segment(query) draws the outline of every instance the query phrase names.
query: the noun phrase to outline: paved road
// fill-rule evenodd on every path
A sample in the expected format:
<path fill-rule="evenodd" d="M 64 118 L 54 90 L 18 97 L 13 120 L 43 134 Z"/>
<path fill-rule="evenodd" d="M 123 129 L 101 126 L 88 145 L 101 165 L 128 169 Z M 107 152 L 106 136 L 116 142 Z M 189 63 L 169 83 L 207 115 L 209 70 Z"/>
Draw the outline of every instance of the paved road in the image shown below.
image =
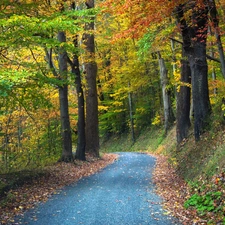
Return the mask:
<path fill-rule="evenodd" d="M 18 219 L 19 224 L 38 225 L 126 225 L 166 225 L 179 224 L 175 219 L 165 215 L 166 214 L 163 210 L 160 204 L 162 199 L 153 192 L 155 188 L 151 180 L 152 172 L 155 162 L 154 158 L 145 154 L 133 153 L 119 153 L 120 157 L 116 162 L 110 165 L 98 173 L 89 177 L 85 178 L 74 184 L 64 188 L 60 193 L 53 196 L 45 203 L 41 204 L 35 209 L 28 212 L 23 217 Z"/>

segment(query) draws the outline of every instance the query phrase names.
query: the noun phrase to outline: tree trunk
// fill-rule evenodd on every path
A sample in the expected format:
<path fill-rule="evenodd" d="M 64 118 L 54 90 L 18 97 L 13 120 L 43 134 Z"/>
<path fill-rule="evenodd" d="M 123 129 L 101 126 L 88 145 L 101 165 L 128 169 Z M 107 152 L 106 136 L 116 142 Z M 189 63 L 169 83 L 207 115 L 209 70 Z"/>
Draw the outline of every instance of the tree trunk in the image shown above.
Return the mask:
<path fill-rule="evenodd" d="M 191 37 L 193 37 L 191 40 L 191 46 L 187 49 L 190 66 L 191 69 L 192 83 L 193 109 L 194 109 L 194 128 L 195 140 L 199 140 L 201 134 L 206 126 L 208 117 L 211 111 L 211 108 L 209 99 L 208 80 L 208 67 L 206 57 L 206 44 L 208 27 L 208 11 L 206 7 L 195 6 L 192 13 L 192 16 L 194 28 L 190 28 Z"/>
<path fill-rule="evenodd" d="M 97 157 L 99 157 L 99 138 L 98 115 L 98 106 L 97 85 L 97 81 L 96 83 L 97 75 L 97 65 L 95 61 L 95 52 L 94 35 L 90 33 L 93 32 L 94 28 L 94 23 L 93 21 L 86 25 L 87 34 L 84 34 L 83 40 L 86 47 L 86 51 L 85 68 L 87 84 L 86 91 L 86 147 L 86 152 L 88 152 L 92 154 Z M 94 8 L 94 0 L 88 0 L 90 1 L 86 1 L 86 6 L 89 8 Z"/>
<path fill-rule="evenodd" d="M 171 99 L 170 96 L 170 92 L 168 89 L 168 82 L 167 71 L 165 64 L 163 57 L 162 59 L 160 53 L 158 53 L 159 58 L 160 76 L 162 92 L 163 101 L 164 111 L 164 119 L 165 133 L 167 133 L 167 132 L 173 123 L 175 119 L 174 116 L 172 109 Z"/>
<path fill-rule="evenodd" d="M 176 55 L 175 42 L 172 38 L 171 41 L 171 47 L 173 54 L 172 59 L 173 61 L 172 65 L 173 69 L 173 76 L 175 76 L 177 69 L 176 63 L 177 61 L 175 53 Z M 174 86 L 175 99 L 177 102 L 177 85 Z"/>
<path fill-rule="evenodd" d="M 195 2 L 191 2 L 190 5 L 185 5 L 187 4 L 180 5 L 176 8 L 177 18 L 180 25 L 181 32 L 183 40 L 183 48 L 185 53 L 188 57 L 189 62 L 191 71 L 192 89 L 193 104 L 194 114 L 194 132 L 196 141 L 200 139 L 200 135 L 205 127 L 207 118 L 211 111 L 210 103 L 209 99 L 208 82 L 208 68 L 206 58 L 206 43 L 208 26 L 208 7 L 202 3 L 203 4 L 198 4 Z M 188 24 L 184 16 L 184 9 L 187 10 L 189 9 L 192 10 L 192 23 Z"/>
<path fill-rule="evenodd" d="M 130 123 L 130 125 L 132 140 L 133 145 L 135 142 L 135 137 L 134 126 L 133 111 L 133 104 L 132 97 L 132 93 L 129 91 L 128 95 L 129 107 Z M 128 88 L 130 88 L 130 83 L 128 83 Z"/>
<path fill-rule="evenodd" d="M 203 42 L 197 42 L 193 45 L 193 49 L 192 54 L 189 54 L 189 61 L 191 70 L 192 84 L 193 107 L 194 113 L 194 129 L 195 139 L 198 140 L 200 139 L 200 135 L 202 132 L 206 124 L 207 117 L 209 116 L 211 110 L 209 98 L 208 83 L 208 68 L 206 58 L 206 44 Z"/>
<path fill-rule="evenodd" d="M 68 103 L 68 85 L 66 84 L 61 85 L 63 86 L 59 86 L 59 92 L 60 112 L 61 129 L 62 135 L 62 145 L 63 149 L 62 154 L 60 161 L 69 162 L 73 161 L 72 148 L 72 143 L 71 132 L 69 116 Z M 60 50 L 59 48 L 58 61 L 59 67 L 60 79 L 66 83 L 67 77 L 67 55 L 66 51 L 62 48 Z M 64 32 L 58 32 L 58 38 L 59 42 L 66 42 L 66 37 Z"/>
<path fill-rule="evenodd" d="M 210 47 L 209 49 L 210 55 L 212 58 L 216 58 L 215 57 L 213 46 L 213 42 L 211 41 L 210 41 Z M 215 81 L 216 79 L 216 71 L 214 66 L 212 66 L 212 80 Z M 208 32 L 211 36 L 213 35 L 212 32 L 211 28 L 209 25 Z M 218 94 L 217 93 L 217 89 L 215 87 L 213 91 L 214 95 Z"/>
<path fill-rule="evenodd" d="M 181 76 L 180 80 L 181 84 L 180 83 L 180 88 L 177 94 L 177 111 L 176 120 L 177 118 L 176 126 L 177 144 L 181 143 L 183 139 L 187 138 L 188 134 L 188 131 L 191 124 L 189 115 L 190 111 L 190 96 L 191 72 L 189 62 L 184 58 L 186 58 L 183 52 L 183 60 L 181 60 Z"/>
<path fill-rule="evenodd" d="M 221 71 L 224 78 L 225 78 L 225 59 L 223 47 L 220 34 L 219 27 L 219 23 L 218 14 L 215 2 L 215 0 L 210 0 L 209 2 L 208 0 L 209 10 L 211 18 L 214 28 L 215 35 L 216 37 L 216 41 L 219 53 L 221 66 Z"/>
<path fill-rule="evenodd" d="M 74 74 L 75 78 L 75 82 L 77 94 L 78 102 L 78 124 L 77 122 L 78 139 L 76 153 L 75 158 L 79 159 L 80 160 L 86 160 L 85 153 L 86 140 L 85 135 L 85 113 L 84 106 L 85 108 L 84 101 L 84 95 L 81 80 L 81 75 L 79 67 L 79 62 L 78 55 L 76 54 L 74 54 L 73 59 L 72 73 Z M 74 43 L 75 48 L 79 47 L 78 46 L 77 36 L 76 38 L 75 36 Z"/>

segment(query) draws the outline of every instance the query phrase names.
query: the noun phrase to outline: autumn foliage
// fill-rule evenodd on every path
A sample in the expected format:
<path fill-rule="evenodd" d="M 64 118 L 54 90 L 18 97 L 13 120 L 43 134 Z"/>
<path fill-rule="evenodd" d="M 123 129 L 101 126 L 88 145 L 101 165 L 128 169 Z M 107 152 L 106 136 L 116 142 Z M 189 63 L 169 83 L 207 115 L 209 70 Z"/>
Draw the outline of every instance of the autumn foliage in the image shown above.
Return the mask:
<path fill-rule="evenodd" d="M 182 111 L 184 104 L 188 104 L 185 137 L 178 138 L 178 144 L 182 147 L 189 135 L 195 135 L 197 142 L 209 126 L 218 126 L 224 123 L 225 104 L 224 99 L 225 90 L 223 64 L 223 48 L 225 27 L 224 0 L 197 0 L 193 1 L 179 0 L 154 0 L 150 1 L 142 0 L 128 0 L 118 1 L 108 0 L 95 2 L 96 8 L 91 10 L 86 1 L 25 0 L 17 1 L 5 0 L 0 2 L 0 174 L 43 167 L 56 162 L 62 155 L 62 130 L 62 126 L 60 122 L 60 103 L 59 88 L 68 87 L 68 106 L 70 129 L 72 136 L 72 149 L 74 154 L 79 143 L 77 124 L 79 118 L 78 111 L 78 100 L 82 92 L 77 93 L 75 78 L 72 69 L 80 69 L 80 86 L 86 95 L 83 102 L 87 103 L 87 92 L 96 97 L 95 120 L 99 122 L 99 136 L 97 130 L 93 133 L 104 141 L 115 135 L 129 134 L 134 143 L 145 127 L 159 127 L 164 125 L 167 120 L 162 90 L 162 85 L 167 94 L 170 110 L 176 117 L 177 122 L 171 121 L 170 126 L 179 124 L 180 115 L 185 115 Z M 87 81 L 87 72 L 85 65 L 93 66 L 90 71 L 95 71 L 94 84 L 94 95 Z M 90 39 L 95 46 L 87 54 L 84 37 L 85 33 L 96 39 Z M 66 53 L 65 64 L 67 68 L 63 71 L 60 70 L 58 59 L 62 52 Z M 59 41 L 56 37 L 59 32 L 63 32 L 66 37 L 66 41 Z M 203 94 L 199 92 L 205 88 L 206 107 L 202 105 Z M 75 55 L 81 65 L 75 66 L 71 63 Z M 192 68 L 187 69 L 186 80 L 182 77 L 185 65 Z M 95 26 L 90 28 L 87 34 L 87 24 L 93 24 L 94 20 Z M 188 93 L 186 98 L 180 99 L 182 93 Z M 201 74 L 204 78 L 204 82 L 199 82 Z M 161 73 L 165 75 L 164 81 L 160 77 Z M 178 186 L 184 184 L 177 181 Z M 203 110 L 198 110 L 201 105 Z M 177 129 L 179 133 L 182 127 Z"/>

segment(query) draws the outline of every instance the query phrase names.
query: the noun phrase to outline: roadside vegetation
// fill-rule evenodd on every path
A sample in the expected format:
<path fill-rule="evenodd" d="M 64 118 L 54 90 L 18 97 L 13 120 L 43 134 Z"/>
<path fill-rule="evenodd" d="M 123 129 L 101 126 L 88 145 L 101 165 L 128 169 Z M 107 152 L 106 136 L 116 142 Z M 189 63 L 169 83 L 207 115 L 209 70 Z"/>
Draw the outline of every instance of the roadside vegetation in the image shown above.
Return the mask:
<path fill-rule="evenodd" d="M 176 136 L 176 129 L 175 125 L 166 136 L 162 127 L 143 130 L 136 142 L 133 146 L 130 136 L 114 137 L 103 143 L 103 150 L 111 152 L 124 151 L 128 151 L 145 152 L 154 156 L 158 159 L 154 175 L 154 179 L 157 186 L 157 191 L 164 199 L 164 204 L 166 209 L 181 220 L 185 224 L 225 224 L 225 159 L 225 135 L 224 126 L 220 124 L 215 127 L 211 127 L 201 136 L 201 140 L 196 142 L 191 135 L 182 142 L 181 146 L 177 149 Z"/>

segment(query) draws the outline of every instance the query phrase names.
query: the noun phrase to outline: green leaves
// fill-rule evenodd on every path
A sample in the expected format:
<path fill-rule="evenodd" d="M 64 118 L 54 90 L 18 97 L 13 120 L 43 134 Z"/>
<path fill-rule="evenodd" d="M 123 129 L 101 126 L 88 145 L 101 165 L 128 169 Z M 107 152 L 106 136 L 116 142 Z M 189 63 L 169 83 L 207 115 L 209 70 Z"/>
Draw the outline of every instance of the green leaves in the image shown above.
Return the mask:
<path fill-rule="evenodd" d="M 11 15 L 7 18 L 4 17 L 0 19 L 0 47 L 16 47 L 40 45 L 46 45 L 49 47 L 55 47 L 59 46 L 59 42 L 57 41 L 55 37 L 58 31 L 66 30 L 69 35 L 74 35 L 80 32 L 84 31 L 84 24 L 88 22 L 92 19 L 96 12 L 92 10 L 79 10 L 81 11 L 70 10 L 63 13 L 56 12 L 50 15 L 46 16 L 38 15 L 40 16 L 30 16 L 25 14 L 19 15 L 15 14 Z"/>
<path fill-rule="evenodd" d="M 199 213 L 203 213 L 213 211 L 217 209 L 217 206 L 215 202 L 216 201 L 220 200 L 220 199 L 222 196 L 222 192 L 218 191 L 216 192 L 209 192 L 203 195 L 200 195 L 196 193 L 189 198 L 184 204 L 185 208 L 187 208 L 191 206 L 195 207 Z"/>
<path fill-rule="evenodd" d="M 139 49 L 138 54 L 139 58 L 143 58 L 144 54 L 145 56 L 147 52 L 148 53 L 151 48 L 154 41 L 156 37 L 157 33 L 157 32 L 152 31 L 154 30 L 149 30 L 147 34 L 146 32 L 143 36 L 138 42 Z"/>

